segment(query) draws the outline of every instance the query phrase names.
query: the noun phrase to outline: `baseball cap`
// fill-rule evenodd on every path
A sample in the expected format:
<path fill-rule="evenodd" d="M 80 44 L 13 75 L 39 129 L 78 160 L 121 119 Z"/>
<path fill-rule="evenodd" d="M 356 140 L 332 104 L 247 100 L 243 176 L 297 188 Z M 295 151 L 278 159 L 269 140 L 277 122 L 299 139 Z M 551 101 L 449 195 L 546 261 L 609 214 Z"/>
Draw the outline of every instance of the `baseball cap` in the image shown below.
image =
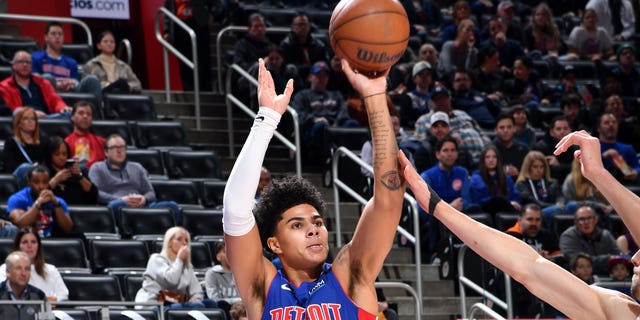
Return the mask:
<path fill-rule="evenodd" d="M 413 67 L 412 72 L 412 76 L 414 77 L 419 74 L 423 71 L 425 70 L 429 70 L 431 73 L 432 68 L 430 64 L 428 62 L 424 61 L 418 61 Z"/>
<path fill-rule="evenodd" d="M 570 73 L 574 73 L 575 75 L 575 67 L 572 65 L 565 65 L 563 68 L 561 76 L 563 77 Z"/>
<path fill-rule="evenodd" d="M 441 111 L 437 111 L 439 112 L 435 112 L 430 118 L 430 126 L 432 126 L 438 122 L 442 121 L 448 125 L 449 125 L 449 118 L 447 114 Z"/>
<path fill-rule="evenodd" d="M 326 62 L 322 61 L 318 61 L 313 64 L 309 72 L 312 74 L 316 74 L 322 71 L 329 72 L 330 70 Z"/>
<path fill-rule="evenodd" d="M 500 11 L 515 7 L 512 1 L 507 0 L 505 1 L 501 1 L 498 5 L 497 10 Z"/>
<path fill-rule="evenodd" d="M 619 255 L 613 255 L 615 256 L 611 256 L 609 260 L 607 265 L 610 270 L 614 265 L 615 265 L 619 263 L 623 263 L 626 267 L 630 269 L 631 267 L 631 263 L 629 259 L 623 256 Z"/>
<path fill-rule="evenodd" d="M 445 86 L 441 85 L 436 85 L 431 95 L 432 100 L 435 97 L 440 94 L 445 94 L 448 96 L 450 96 L 450 94 L 448 90 Z"/>
<path fill-rule="evenodd" d="M 636 55 L 636 48 L 634 44 L 630 43 L 624 43 L 620 45 L 616 51 L 616 56 L 618 56 L 619 57 L 625 49 L 631 49 L 634 55 Z"/>

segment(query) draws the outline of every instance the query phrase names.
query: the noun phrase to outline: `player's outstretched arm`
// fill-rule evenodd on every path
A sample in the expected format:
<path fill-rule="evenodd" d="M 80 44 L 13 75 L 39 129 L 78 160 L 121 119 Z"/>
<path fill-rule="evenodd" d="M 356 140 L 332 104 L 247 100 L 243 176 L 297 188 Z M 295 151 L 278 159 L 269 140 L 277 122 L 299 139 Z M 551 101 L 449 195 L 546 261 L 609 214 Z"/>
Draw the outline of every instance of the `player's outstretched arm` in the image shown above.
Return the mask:
<path fill-rule="evenodd" d="M 258 91 L 258 100 L 260 107 L 250 132 L 229 176 L 226 186 L 223 199 L 223 219 L 227 254 L 238 289 L 243 300 L 248 307 L 247 311 L 251 314 L 261 312 L 262 308 L 260 297 L 264 294 L 265 279 L 271 279 L 276 270 L 270 262 L 263 257 L 263 252 L 259 234 L 252 211 L 254 206 L 254 196 L 258 185 L 261 167 L 269 143 L 282 115 L 285 111 L 293 91 L 293 81 L 289 80 L 284 93 L 279 95 L 275 92 L 273 80 L 269 72 L 265 68 L 264 62 L 261 58 L 259 62 Z M 250 311 L 255 307 L 257 311 Z"/>
<path fill-rule="evenodd" d="M 614 208 L 634 237 L 636 239 L 640 239 L 640 219 L 638 219 L 638 213 L 640 213 L 640 198 L 615 179 L 603 166 L 602 162 L 601 147 L 598 138 L 591 136 L 585 131 L 577 131 L 566 136 L 557 144 L 555 154 L 557 155 L 565 151 L 573 145 L 579 145 L 579 150 L 575 151 L 574 155 L 581 165 L 581 169 L 584 176 L 598 189 Z"/>
<path fill-rule="evenodd" d="M 436 217 L 474 251 L 495 266 L 507 273 L 516 280 L 526 286 L 528 290 L 540 298 L 546 301 L 572 319 L 609 319 L 611 304 L 620 307 L 625 306 L 626 311 L 620 311 L 621 315 L 626 312 L 627 319 L 631 319 L 632 314 L 628 307 L 634 303 L 622 294 L 612 291 L 595 287 L 591 287 L 565 270 L 541 256 L 524 242 L 504 233 L 488 227 L 466 216 L 438 198 L 418 174 L 401 151 L 399 157 L 404 176 L 421 207 Z"/>

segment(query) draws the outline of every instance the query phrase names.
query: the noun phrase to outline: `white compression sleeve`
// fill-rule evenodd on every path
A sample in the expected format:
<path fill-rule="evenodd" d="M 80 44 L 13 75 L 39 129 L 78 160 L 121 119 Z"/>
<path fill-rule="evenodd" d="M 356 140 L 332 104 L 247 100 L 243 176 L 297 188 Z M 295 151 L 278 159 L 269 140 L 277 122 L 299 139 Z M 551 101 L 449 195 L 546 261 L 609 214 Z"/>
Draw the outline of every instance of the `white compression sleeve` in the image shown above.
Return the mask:
<path fill-rule="evenodd" d="M 225 233 L 234 236 L 240 236 L 249 232 L 255 224 L 255 219 L 252 212 L 254 205 L 254 197 L 258 185 L 261 168 L 267 148 L 281 117 L 280 113 L 265 107 L 260 107 L 248 137 L 236 161 L 225 186 L 223 201 L 223 229 Z"/>

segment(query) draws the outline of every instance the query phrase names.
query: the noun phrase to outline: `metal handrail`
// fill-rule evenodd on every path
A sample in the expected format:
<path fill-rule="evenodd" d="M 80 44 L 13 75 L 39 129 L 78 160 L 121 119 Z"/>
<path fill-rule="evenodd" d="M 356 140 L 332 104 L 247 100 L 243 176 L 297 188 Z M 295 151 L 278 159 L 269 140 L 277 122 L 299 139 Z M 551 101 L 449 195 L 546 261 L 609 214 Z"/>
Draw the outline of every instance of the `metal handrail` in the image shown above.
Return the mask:
<path fill-rule="evenodd" d="M 415 319 L 421 319 L 421 312 L 420 308 L 421 304 L 421 300 L 418 294 L 414 288 L 405 283 L 399 282 L 375 282 L 374 284 L 376 288 L 381 288 L 379 289 L 388 288 L 398 288 L 403 289 L 407 291 L 411 294 L 415 301 Z"/>
<path fill-rule="evenodd" d="M 169 51 L 190 68 L 193 70 L 194 92 L 194 99 L 196 118 L 196 129 L 200 130 L 201 126 L 199 74 L 197 50 L 197 37 L 195 31 L 167 9 L 164 7 L 159 7 L 158 11 L 156 12 L 154 29 L 156 38 L 163 48 L 163 59 L 165 75 L 165 98 L 167 102 L 171 102 L 170 91 L 170 72 L 168 56 L 168 51 Z M 178 26 L 188 33 L 191 41 L 192 53 L 192 60 L 190 60 L 175 48 L 171 43 L 164 39 L 164 30 L 160 30 L 159 22 L 160 22 L 161 13 L 164 14 L 163 19 L 170 19 Z"/>
<path fill-rule="evenodd" d="M 34 15 L 14 14 L 8 13 L 0 13 L 0 19 L 6 19 L 26 21 L 43 21 L 50 22 L 54 21 L 62 23 L 67 23 L 77 25 L 81 27 L 84 30 L 87 37 L 87 44 L 91 47 L 93 46 L 92 35 L 90 30 L 87 24 L 80 20 L 75 18 L 65 17 L 50 16 Z"/>
<path fill-rule="evenodd" d="M 103 318 L 108 318 L 109 306 L 147 306 L 158 307 L 159 320 L 164 320 L 164 315 L 163 304 L 159 302 L 145 302 L 123 301 L 78 301 L 66 300 L 62 301 L 40 300 L 0 300 L 0 306 L 5 305 L 38 305 L 41 311 L 37 313 L 35 318 L 40 320 L 51 319 L 55 319 L 52 312 L 53 305 L 58 306 L 100 306 L 103 314 Z"/>
<path fill-rule="evenodd" d="M 223 35 L 228 32 L 235 31 L 240 31 L 247 32 L 249 27 L 235 26 L 229 26 L 220 30 L 217 35 L 216 42 L 216 46 L 218 83 L 218 87 L 219 93 L 224 93 L 223 89 L 222 78 L 222 59 L 223 55 L 221 47 L 221 40 Z M 271 27 L 266 29 L 266 33 L 286 33 L 291 31 L 291 28 L 277 27 Z"/>
<path fill-rule="evenodd" d="M 334 152 L 332 162 L 332 177 L 334 196 L 334 204 L 336 231 L 337 236 L 336 243 L 338 249 L 342 247 L 341 231 L 340 204 L 339 188 L 346 192 L 362 205 L 366 205 L 368 201 L 338 178 L 338 163 L 340 155 L 345 155 L 356 163 L 361 167 L 373 173 L 373 168 L 354 153 L 344 146 L 337 148 Z M 416 263 L 416 290 L 419 301 L 422 301 L 422 285 L 421 262 L 420 232 L 418 206 L 416 200 L 405 192 L 404 199 L 408 201 L 412 209 L 413 216 L 414 234 L 413 236 L 401 227 L 397 227 L 398 232 L 406 236 L 408 240 L 412 242 L 415 248 L 414 252 L 414 256 Z"/>
<path fill-rule="evenodd" d="M 631 286 L 631 281 L 597 281 L 592 284 L 593 286 L 597 286 L 605 288 L 630 288 Z"/>
<path fill-rule="evenodd" d="M 234 64 L 229 68 L 230 72 L 227 73 L 226 84 L 227 92 L 226 96 L 227 116 L 229 151 L 231 157 L 235 157 L 235 149 L 233 133 L 233 127 L 232 109 L 234 105 L 244 112 L 252 118 L 255 118 L 256 114 L 251 108 L 246 105 L 232 94 L 232 75 L 235 70 L 241 77 L 246 79 L 249 83 L 257 88 L 258 84 L 257 80 L 238 65 Z M 292 143 L 283 135 L 276 130 L 273 135 L 287 147 L 294 152 L 296 169 L 296 173 L 298 177 L 302 177 L 302 173 L 300 139 L 300 135 L 298 115 L 295 109 L 287 105 L 287 112 L 290 113 L 293 120 L 294 130 L 294 143 Z"/>
<path fill-rule="evenodd" d="M 483 303 L 475 303 L 470 309 L 468 318 L 467 319 L 471 320 L 475 320 L 475 314 L 479 311 L 481 311 L 497 320 L 505 320 L 507 319 L 503 317 Z"/>
<path fill-rule="evenodd" d="M 505 290 L 506 302 L 497 297 L 479 285 L 475 283 L 464 275 L 464 259 L 466 251 L 469 247 L 464 243 L 459 249 L 457 263 L 459 282 L 461 313 L 463 315 L 467 314 L 466 301 L 466 293 L 465 286 L 480 294 L 486 298 L 492 301 L 501 308 L 507 311 L 507 318 L 513 318 L 513 308 L 511 284 L 511 278 L 507 273 L 503 273 L 505 280 Z"/>
<path fill-rule="evenodd" d="M 127 38 L 123 38 L 120 42 L 121 46 L 120 44 L 117 54 L 118 58 L 119 57 L 123 55 L 122 51 L 126 49 L 126 59 L 124 59 L 129 66 L 133 65 L 132 64 L 132 47 L 130 42 Z"/>

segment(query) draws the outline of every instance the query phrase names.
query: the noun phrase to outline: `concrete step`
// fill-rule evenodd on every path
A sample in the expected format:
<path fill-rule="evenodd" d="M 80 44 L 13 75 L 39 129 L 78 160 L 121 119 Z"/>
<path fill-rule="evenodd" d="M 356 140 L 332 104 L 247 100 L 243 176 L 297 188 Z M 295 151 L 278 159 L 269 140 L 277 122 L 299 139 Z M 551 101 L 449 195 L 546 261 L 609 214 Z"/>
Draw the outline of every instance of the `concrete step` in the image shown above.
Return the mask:
<path fill-rule="evenodd" d="M 421 319 L 431 319 L 430 316 L 436 316 L 459 317 L 460 311 L 460 297 L 428 297 L 423 298 Z M 402 317 L 413 317 L 415 320 L 415 303 L 413 298 L 408 296 L 406 297 L 391 297 L 385 294 L 388 301 L 392 301 L 398 303 L 398 314 Z M 469 306 L 475 303 L 483 301 L 478 297 L 471 297 L 466 299 L 467 303 Z"/>

